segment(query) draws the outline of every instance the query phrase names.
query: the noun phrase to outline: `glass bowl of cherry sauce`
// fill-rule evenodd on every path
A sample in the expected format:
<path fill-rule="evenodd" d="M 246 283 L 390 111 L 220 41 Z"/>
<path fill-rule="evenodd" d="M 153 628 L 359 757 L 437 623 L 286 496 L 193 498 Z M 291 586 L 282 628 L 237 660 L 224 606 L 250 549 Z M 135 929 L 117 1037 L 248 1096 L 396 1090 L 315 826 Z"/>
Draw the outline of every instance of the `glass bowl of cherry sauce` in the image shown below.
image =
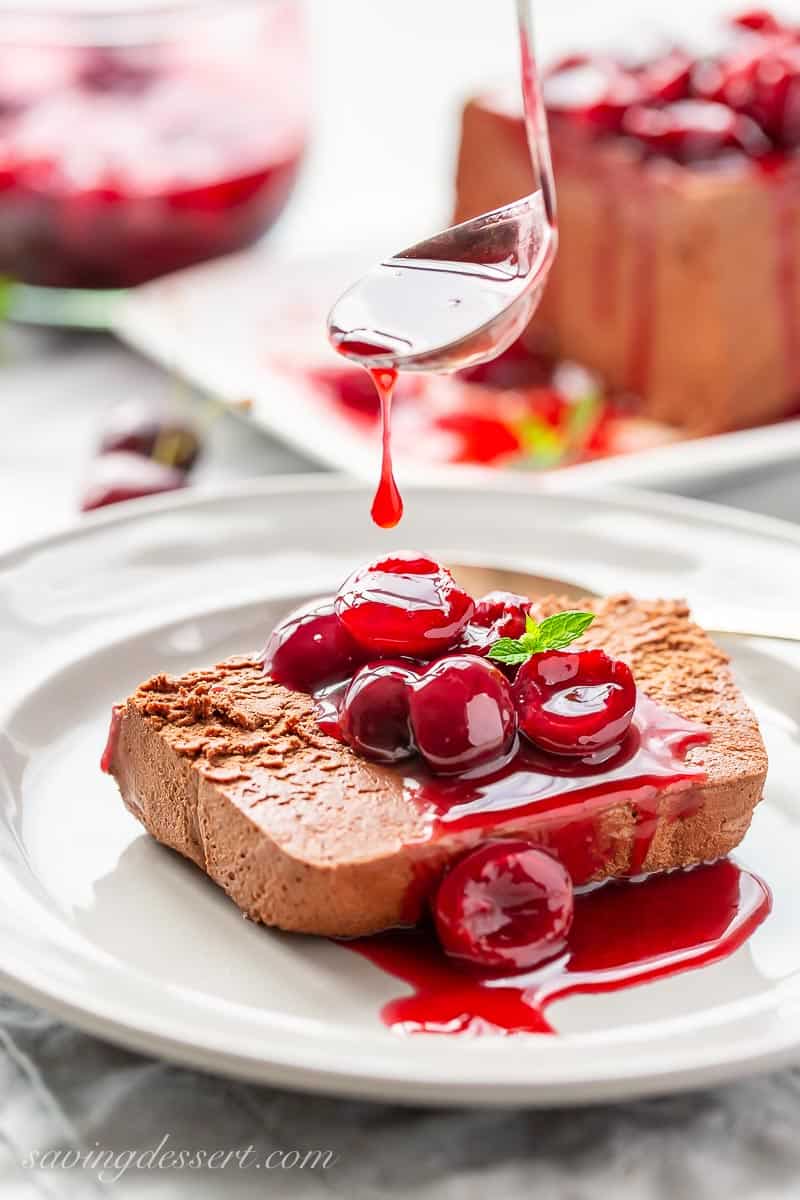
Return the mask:
<path fill-rule="evenodd" d="M 252 244 L 276 221 L 290 194 L 305 150 L 308 98 L 307 49 L 302 4 L 297 0 L 89 0 L 68 6 L 58 0 L 36 0 L 27 6 L 0 4 L 0 276 L 9 283 L 11 316 L 61 324 L 105 324 L 118 291 Z"/>

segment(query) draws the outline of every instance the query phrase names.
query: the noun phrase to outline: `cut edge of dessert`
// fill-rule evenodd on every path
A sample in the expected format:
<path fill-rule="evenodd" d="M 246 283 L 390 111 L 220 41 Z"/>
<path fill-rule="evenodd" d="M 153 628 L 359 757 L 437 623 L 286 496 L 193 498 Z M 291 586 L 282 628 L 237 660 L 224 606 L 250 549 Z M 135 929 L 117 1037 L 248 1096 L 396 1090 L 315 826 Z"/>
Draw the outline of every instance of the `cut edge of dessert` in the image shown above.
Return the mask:
<path fill-rule="evenodd" d="M 683 601 L 638 600 L 626 595 L 587 600 L 576 610 L 554 596 L 536 600 L 499 592 L 474 601 L 445 568 L 420 553 L 396 553 L 354 572 L 333 599 L 308 605 L 279 623 L 261 654 L 238 657 L 182 676 L 154 675 L 115 710 L 103 765 L 117 780 L 125 805 L 156 839 L 198 864 L 252 920 L 296 932 L 347 939 L 431 920 L 450 959 L 489 970 L 526 971 L 566 951 L 575 900 L 602 881 L 629 880 L 714 862 L 727 856 L 742 840 L 763 790 L 768 761 L 758 725 L 735 681 L 728 658 L 694 622 Z"/>

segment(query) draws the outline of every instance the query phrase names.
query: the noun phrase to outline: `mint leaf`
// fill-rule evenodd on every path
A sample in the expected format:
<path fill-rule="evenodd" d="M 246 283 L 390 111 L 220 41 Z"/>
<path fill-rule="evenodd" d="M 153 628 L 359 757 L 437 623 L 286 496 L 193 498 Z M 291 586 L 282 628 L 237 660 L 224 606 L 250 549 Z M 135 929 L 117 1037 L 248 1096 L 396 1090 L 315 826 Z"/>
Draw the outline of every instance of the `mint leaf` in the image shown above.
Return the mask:
<path fill-rule="evenodd" d="M 595 619 L 595 614 L 581 611 L 566 611 L 549 617 L 542 621 L 538 628 L 538 638 L 537 653 L 545 650 L 562 649 L 568 646 L 585 632 Z"/>
<path fill-rule="evenodd" d="M 491 660 L 509 665 L 520 665 L 527 661 L 533 652 L 523 644 L 523 640 L 518 640 L 507 638 L 501 638 L 491 648 L 488 656 Z"/>
<path fill-rule="evenodd" d="M 516 431 L 527 464 L 539 468 L 557 465 L 563 457 L 566 448 L 562 432 L 534 413 L 517 424 Z"/>
<path fill-rule="evenodd" d="M 586 630 L 596 618 L 594 613 L 580 611 L 566 611 L 547 618 L 539 623 L 529 614 L 526 618 L 526 631 L 520 639 L 501 638 L 491 648 L 488 656 L 491 660 L 509 665 L 521 665 L 526 662 L 535 654 L 549 650 L 558 650 L 566 648 Z"/>

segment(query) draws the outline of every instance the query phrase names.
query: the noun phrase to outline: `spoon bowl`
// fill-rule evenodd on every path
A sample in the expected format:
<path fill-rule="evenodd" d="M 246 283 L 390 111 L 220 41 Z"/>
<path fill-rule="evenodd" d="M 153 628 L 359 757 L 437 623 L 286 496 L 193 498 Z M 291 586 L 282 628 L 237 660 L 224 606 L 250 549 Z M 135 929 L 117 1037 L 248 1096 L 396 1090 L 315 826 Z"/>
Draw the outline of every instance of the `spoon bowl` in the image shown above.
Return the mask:
<path fill-rule="evenodd" d="M 397 254 L 376 266 L 340 298 L 328 317 L 328 334 L 338 351 L 369 368 L 448 372 L 472 366 L 497 356 L 522 334 L 538 305 L 556 251 L 557 233 L 549 222 L 541 190 L 517 202 L 451 228 Z"/>
<path fill-rule="evenodd" d="M 334 306 L 328 318 L 328 336 L 338 351 L 371 370 L 451 372 L 484 363 L 501 354 L 524 331 L 539 303 L 557 248 L 554 183 L 546 118 L 533 49 L 532 0 L 517 0 L 522 92 L 526 128 L 535 183 L 531 195 L 447 229 L 381 262 L 345 293 Z"/>

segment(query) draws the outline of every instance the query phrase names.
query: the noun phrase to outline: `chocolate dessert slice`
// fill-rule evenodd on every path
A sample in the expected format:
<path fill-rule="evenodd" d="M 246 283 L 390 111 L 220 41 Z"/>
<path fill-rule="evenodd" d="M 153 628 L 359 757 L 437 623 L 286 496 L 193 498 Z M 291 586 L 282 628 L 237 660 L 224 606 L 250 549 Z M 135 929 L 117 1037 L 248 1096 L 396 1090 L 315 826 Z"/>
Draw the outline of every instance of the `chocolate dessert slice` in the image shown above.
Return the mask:
<path fill-rule="evenodd" d="M 641 396 L 644 415 L 696 434 L 714 433 L 776 420 L 794 409 L 800 389 L 800 229 L 795 218 L 800 196 L 797 150 L 800 128 L 791 108 L 800 83 L 800 37 L 796 34 L 743 30 L 717 58 L 693 60 L 679 52 L 634 68 L 606 59 L 570 58 L 553 70 L 546 85 L 558 198 L 560 248 L 534 328 L 551 336 L 555 352 L 600 372 L 613 387 Z M 534 184 L 521 114 L 516 104 L 496 95 L 473 99 L 464 108 L 457 176 L 456 219 L 465 220 L 526 195 Z"/>
<path fill-rule="evenodd" d="M 177 678 L 159 674 L 146 682 L 116 711 L 107 764 L 129 809 L 156 839 L 197 863 L 252 920 L 294 931 L 347 938 L 418 920 L 429 888 L 447 863 L 484 838 L 511 834 L 572 851 L 581 842 L 574 882 L 684 867 L 726 856 L 744 836 L 765 781 L 767 760 L 759 729 L 734 680 L 726 655 L 691 621 L 685 604 L 675 601 L 639 601 L 623 596 L 584 603 L 597 616 L 589 634 L 579 640 L 628 662 L 648 700 L 684 720 L 708 726 L 710 742 L 686 749 L 686 769 L 677 776 L 621 773 L 600 793 L 577 789 L 542 805 L 532 796 L 448 824 L 447 814 L 430 803 L 418 772 L 369 762 L 318 727 L 313 698 L 269 680 L 257 658 L 238 658 Z M 533 605 L 537 619 L 561 611 L 566 605 L 553 598 Z"/>

